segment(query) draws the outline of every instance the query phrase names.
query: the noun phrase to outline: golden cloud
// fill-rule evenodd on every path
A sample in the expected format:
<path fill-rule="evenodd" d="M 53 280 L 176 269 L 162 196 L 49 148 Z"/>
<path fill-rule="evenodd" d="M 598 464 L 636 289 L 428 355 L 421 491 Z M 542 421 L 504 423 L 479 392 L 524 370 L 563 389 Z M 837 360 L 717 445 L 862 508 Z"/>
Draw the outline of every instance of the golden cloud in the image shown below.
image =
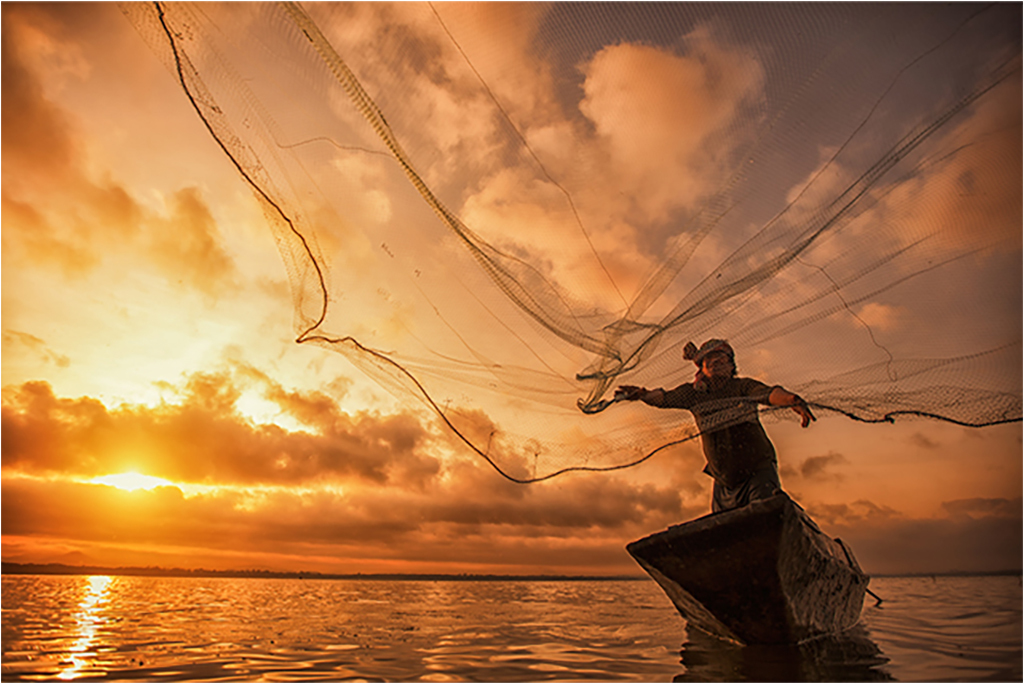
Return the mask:
<path fill-rule="evenodd" d="M 51 177 L 63 175 L 75 156 L 79 153 L 68 116 L 45 97 L 41 85 L 30 71 L 22 53 L 21 36 L 25 29 L 20 13 L 5 7 L 3 12 L 2 41 L 2 149 L 5 166 L 9 164 L 16 166 L 21 173 Z"/>
<path fill-rule="evenodd" d="M 618 190 L 628 193 L 648 220 L 664 220 L 672 210 L 688 206 L 716 186 L 722 171 L 726 170 L 730 150 L 741 141 L 724 136 L 736 116 L 760 96 L 764 78 L 759 62 L 751 55 L 718 42 L 708 28 L 700 28 L 684 37 L 682 55 L 646 45 L 624 43 L 603 48 L 586 67 L 585 96 L 579 108 L 595 124 L 598 135 L 608 145 L 610 170 L 618 181 Z"/>
<path fill-rule="evenodd" d="M 219 231 L 209 209 L 196 188 L 182 188 L 171 199 L 170 216 L 166 219 L 154 218 L 148 232 L 150 236 L 148 248 L 149 260 L 156 265 L 171 279 L 175 278 L 210 296 L 214 296 L 235 288 L 236 269 L 233 261 L 219 241 Z"/>
<path fill-rule="evenodd" d="M 47 78 L 55 78 L 53 71 L 43 73 L 48 61 L 38 51 L 75 52 L 74 42 L 62 42 L 43 31 L 59 36 L 62 22 L 69 19 L 61 12 L 4 10 L 3 35 L 3 160 L 6 173 L 3 178 L 4 253 L 23 255 L 30 263 L 59 269 L 66 277 L 82 277 L 115 257 L 153 265 L 172 283 L 195 289 L 213 298 L 232 288 L 236 267 L 222 245 L 214 218 L 196 188 L 183 188 L 170 198 L 168 216 L 162 216 L 140 204 L 125 187 L 96 166 L 86 150 L 90 147 L 73 115 L 48 98 L 44 86 Z M 84 66 L 67 78 L 84 77 L 89 71 Z"/>
<path fill-rule="evenodd" d="M 342 569 L 343 558 L 428 564 L 490 564 L 508 571 L 528 571 L 591 560 L 623 571 L 631 568 L 621 546 L 632 538 L 702 512 L 707 503 L 684 503 L 676 485 L 656 485 L 608 475 L 580 476 L 529 486 L 511 483 L 474 458 L 432 456 L 446 441 L 412 414 L 345 413 L 323 393 L 288 391 L 254 368 L 238 367 L 232 372 L 193 374 L 176 389 L 180 403 L 155 406 L 124 405 L 110 410 L 94 398 L 57 398 L 46 383 L 32 382 L 5 389 L 3 413 L 3 535 L 27 544 L 65 543 L 83 549 L 115 544 L 125 548 L 150 548 L 173 556 L 175 546 L 218 553 L 339 558 L 332 570 Z M 236 409 L 242 395 L 256 386 L 266 398 L 310 428 L 306 432 L 249 422 Z M 89 481 L 96 476 L 130 470 L 166 479 L 176 484 L 129 491 Z M 573 571 L 598 572 L 603 568 L 573 566 Z"/>
<path fill-rule="evenodd" d="M 70 358 L 56 352 L 43 340 L 31 334 L 12 330 L 3 330 L 3 339 L 4 353 L 18 353 L 18 347 L 34 354 L 46 363 L 52 363 L 59 368 L 67 368 L 70 364 Z"/>
<path fill-rule="evenodd" d="M 350 415 L 335 410 L 330 420 L 311 426 L 316 432 L 289 432 L 275 425 L 253 425 L 235 408 L 242 391 L 228 373 L 193 374 L 181 390 L 182 402 L 154 407 L 124 405 L 112 410 L 91 398 L 67 399 L 55 397 L 47 382 L 31 382 L 6 390 L 3 411 L 3 466 L 27 473 L 90 477 L 134 470 L 180 483 L 294 485 L 327 479 L 338 480 L 356 479 L 407 484 L 431 477 L 438 469 L 437 460 L 421 453 L 427 432 L 416 420 L 402 414 L 380 417 L 369 413 Z M 279 399 L 283 410 L 294 411 L 295 399 Z"/>
<path fill-rule="evenodd" d="M 92 398 L 56 398 L 47 382 L 30 382 L 5 389 L 3 412 L 3 466 L 6 472 L 42 477 L 88 478 L 133 470 L 178 483 L 233 487 L 306 487 L 355 485 L 422 492 L 443 487 L 449 495 L 432 507 L 441 511 L 453 501 L 466 518 L 438 514 L 437 521 L 486 522 L 471 510 L 491 507 L 489 521 L 525 524 L 532 519 L 554 527 L 581 522 L 608 527 L 642 519 L 649 513 L 672 514 L 683 505 L 675 487 L 660 490 L 606 476 L 573 480 L 558 497 L 544 498 L 562 486 L 522 486 L 507 481 L 473 457 L 437 457 L 451 437 L 426 425 L 413 413 L 342 412 L 335 400 L 318 391 L 290 391 L 250 368 L 241 367 L 235 372 L 195 373 L 176 389 L 181 402 L 155 406 L 123 405 L 111 410 Z M 289 431 L 272 424 L 256 424 L 242 416 L 237 405 L 244 392 L 251 390 L 256 377 L 263 396 L 309 429 Z M 503 509 L 502 499 L 519 504 L 529 499 L 535 506 L 527 510 Z M 387 493 L 376 504 L 369 495 L 361 501 L 367 506 L 394 506 Z M 474 420 L 490 425 L 490 419 L 480 414 Z"/>

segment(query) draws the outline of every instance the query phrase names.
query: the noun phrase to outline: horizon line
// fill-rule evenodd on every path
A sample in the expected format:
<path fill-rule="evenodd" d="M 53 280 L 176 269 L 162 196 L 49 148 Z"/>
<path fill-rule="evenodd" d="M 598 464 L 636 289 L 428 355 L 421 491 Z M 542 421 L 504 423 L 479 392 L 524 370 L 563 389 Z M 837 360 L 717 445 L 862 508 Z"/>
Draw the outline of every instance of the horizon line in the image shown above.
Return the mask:
<path fill-rule="evenodd" d="M 389 573 L 381 572 L 331 573 L 315 571 L 251 569 L 220 570 L 203 568 L 166 568 L 158 566 L 128 566 L 74 565 L 63 563 L 23 563 L 12 561 L 0 561 L 0 575 L 70 575 L 180 577 L 293 579 L 361 580 L 450 581 L 629 581 L 650 580 L 647 574 L 592 575 L 548 573 L 443 573 L 421 572 Z M 986 571 L 963 571 L 884 573 L 869 575 L 876 578 L 919 577 L 1023 576 L 1022 568 Z"/>
<path fill-rule="evenodd" d="M 649 576 L 640 574 L 600 575 L 537 573 L 510 574 L 506 573 L 452 573 L 418 572 L 391 573 L 383 572 L 328 573 L 315 571 L 251 569 L 222 570 L 202 568 L 166 568 L 158 566 L 131 566 L 71 565 L 63 563 L 23 563 L 12 561 L 0 561 L 0 575 L 23 575 L 38 574 L 47 575 L 89 575 L 189 577 L 210 577 L 296 579 L 364 579 L 447 580 L 519 580 L 542 581 L 549 580 L 570 581 L 574 580 L 593 581 L 644 580 Z"/>

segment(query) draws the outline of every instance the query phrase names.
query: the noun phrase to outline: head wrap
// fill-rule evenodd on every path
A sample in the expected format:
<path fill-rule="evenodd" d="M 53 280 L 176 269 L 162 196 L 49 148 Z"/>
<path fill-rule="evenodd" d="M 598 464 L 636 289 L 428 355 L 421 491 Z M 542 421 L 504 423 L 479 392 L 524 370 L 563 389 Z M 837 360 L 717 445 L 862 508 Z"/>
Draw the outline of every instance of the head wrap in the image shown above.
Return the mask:
<path fill-rule="evenodd" d="M 683 351 L 683 358 L 694 361 L 698 368 L 693 382 L 696 389 L 707 391 L 709 378 L 703 373 L 702 362 L 706 356 L 713 352 L 723 352 L 727 354 L 735 370 L 735 356 L 734 351 L 727 341 L 719 339 L 711 339 L 702 344 L 699 350 L 691 341 L 686 344 Z"/>
<path fill-rule="evenodd" d="M 702 365 L 703 359 L 709 354 L 713 352 L 724 352 L 729 356 L 731 361 L 735 364 L 735 356 L 734 351 L 726 340 L 718 339 L 711 339 L 702 344 L 699 350 L 692 342 L 688 342 L 684 348 L 683 353 L 684 359 L 693 360 L 698 367 Z"/>

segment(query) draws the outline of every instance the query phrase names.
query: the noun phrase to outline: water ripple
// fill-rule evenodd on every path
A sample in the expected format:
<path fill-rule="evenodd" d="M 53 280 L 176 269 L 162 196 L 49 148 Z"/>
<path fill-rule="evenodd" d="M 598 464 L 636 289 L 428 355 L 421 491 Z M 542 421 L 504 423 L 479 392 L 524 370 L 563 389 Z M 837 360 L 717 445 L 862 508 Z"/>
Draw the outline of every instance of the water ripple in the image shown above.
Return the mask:
<path fill-rule="evenodd" d="M 843 637 L 788 648 L 736 647 L 685 629 L 685 624 L 653 582 L 404 582 L 169 578 L 4 576 L 3 581 L 3 681 L 218 681 L 248 679 L 288 681 L 691 681 L 783 679 L 793 681 L 907 679 L 937 681 L 1021 680 L 1021 593 L 1018 578 L 879 578 L 871 586 L 887 599 L 883 606 L 866 608 L 861 626 Z"/>

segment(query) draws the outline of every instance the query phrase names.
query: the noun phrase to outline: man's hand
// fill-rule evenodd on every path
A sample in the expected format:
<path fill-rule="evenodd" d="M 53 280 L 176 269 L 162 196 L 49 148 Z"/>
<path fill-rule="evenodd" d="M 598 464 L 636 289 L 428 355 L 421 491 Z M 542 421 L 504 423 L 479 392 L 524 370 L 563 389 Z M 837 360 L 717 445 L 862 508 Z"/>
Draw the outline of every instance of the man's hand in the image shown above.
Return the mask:
<path fill-rule="evenodd" d="M 817 420 L 807 405 L 804 399 L 780 387 L 774 387 L 769 397 L 769 404 L 776 406 L 789 406 L 792 410 L 800 415 L 802 420 L 802 427 L 806 428 L 813 421 Z"/>
<path fill-rule="evenodd" d="M 807 405 L 801 398 L 798 403 L 792 406 L 792 410 L 800 415 L 802 420 L 801 425 L 805 429 L 812 421 L 816 421 L 816 418 Z"/>
<path fill-rule="evenodd" d="M 635 386 L 625 385 L 617 388 L 614 394 L 614 398 L 619 401 L 634 401 L 639 400 L 649 392 L 646 388 Z"/>

